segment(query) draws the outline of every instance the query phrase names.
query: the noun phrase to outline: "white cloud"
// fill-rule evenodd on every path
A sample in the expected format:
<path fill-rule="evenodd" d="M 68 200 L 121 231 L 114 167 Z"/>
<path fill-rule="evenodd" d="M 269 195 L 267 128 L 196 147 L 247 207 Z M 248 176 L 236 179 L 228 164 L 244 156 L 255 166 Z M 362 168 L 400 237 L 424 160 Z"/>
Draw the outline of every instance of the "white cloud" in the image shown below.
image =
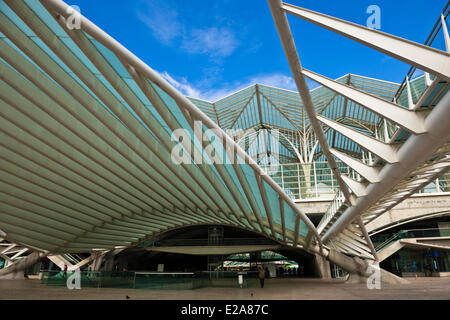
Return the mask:
<path fill-rule="evenodd" d="M 216 26 L 212 26 L 197 28 L 191 28 L 184 23 L 179 17 L 179 13 L 175 7 L 171 7 L 168 3 L 160 0 L 154 0 L 146 2 L 143 6 L 144 10 L 140 9 L 137 13 L 138 18 L 150 29 L 154 37 L 164 45 L 180 45 L 181 48 L 190 54 L 196 54 L 207 55 L 213 58 L 217 58 L 226 57 L 232 54 L 239 45 L 239 41 L 236 36 L 236 32 L 230 27 Z"/>
<path fill-rule="evenodd" d="M 162 2 L 156 1 L 158 2 L 150 2 L 146 3 L 146 10 L 137 12 L 138 18 L 151 30 L 153 35 L 157 40 L 166 45 L 171 44 L 172 40 L 182 35 L 183 31 L 183 27 L 178 20 L 178 12 L 174 9 L 169 7 Z"/>
<path fill-rule="evenodd" d="M 262 74 L 250 77 L 249 76 L 249 80 L 244 81 L 240 82 L 236 82 L 231 84 L 223 84 L 221 88 L 215 88 L 205 91 L 199 90 L 204 97 L 203 99 L 214 102 L 231 94 L 253 85 L 258 84 L 266 85 L 288 90 L 297 91 L 297 89 L 293 78 L 284 74 L 278 73 L 273 73 L 271 74 Z"/>
<path fill-rule="evenodd" d="M 187 79 L 183 77 L 178 80 L 176 80 L 170 75 L 165 71 L 164 72 L 159 74 L 175 88 L 185 95 L 196 98 L 201 98 L 201 92 L 188 83 Z"/>
<path fill-rule="evenodd" d="M 239 44 L 232 29 L 228 28 L 224 28 L 210 27 L 212 28 L 196 29 L 191 30 L 189 35 L 183 41 L 183 48 L 185 48 L 188 53 L 195 54 L 207 54 L 213 57 L 223 57 L 231 55 L 238 46 Z"/>
<path fill-rule="evenodd" d="M 264 75 L 264 74 L 251 77 L 247 81 L 228 83 L 224 83 L 219 87 L 206 86 L 204 81 L 200 81 L 198 85 L 192 84 L 184 77 L 171 76 L 168 72 L 165 71 L 159 74 L 173 86 L 183 94 L 190 97 L 201 99 L 213 102 L 225 97 L 233 93 L 255 84 L 261 84 L 289 90 L 297 91 L 297 89 L 293 78 L 280 73 L 276 73 Z"/>
<path fill-rule="evenodd" d="M 294 91 L 298 91 L 294 80 L 291 76 L 287 76 L 283 74 L 277 73 L 273 73 L 275 74 L 262 75 L 251 78 L 250 82 L 253 83 L 257 83 L 275 87 Z"/>

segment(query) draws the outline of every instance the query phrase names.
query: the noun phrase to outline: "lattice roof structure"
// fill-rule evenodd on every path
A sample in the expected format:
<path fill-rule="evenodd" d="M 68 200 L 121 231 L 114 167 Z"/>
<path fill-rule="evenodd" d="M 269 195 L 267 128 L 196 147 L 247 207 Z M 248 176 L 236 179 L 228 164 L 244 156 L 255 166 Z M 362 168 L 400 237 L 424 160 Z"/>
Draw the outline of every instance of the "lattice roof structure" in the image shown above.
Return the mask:
<path fill-rule="evenodd" d="M 230 226 L 258 233 L 283 244 L 326 257 L 339 265 L 340 253 L 377 261 L 377 255 L 364 226 L 450 169 L 450 131 L 448 125 L 450 114 L 450 53 L 274 0 L 268 0 L 299 93 L 257 84 L 213 103 L 185 97 L 143 62 L 87 19 L 60 0 L 0 0 L 0 220 L 1 238 L 47 254 L 86 252 L 131 247 L 177 228 L 215 224 Z M 305 19 L 390 55 L 425 71 L 414 79 L 410 73 L 402 85 L 350 74 L 334 80 L 302 68 L 285 13 Z M 309 163 L 326 159 L 341 189 L 318 226 L 314 225 L 301 209 L 259 165 L 274 163 L 276 154 L 279 163 Z M 440 24 L 450 52 L 450 41 L 445 20 L 449 12 L 446 6 Z M 358 179 L 341 173 L 337 159 L 358 174 Z M 322 86 L 310 91 L 305 76 Z M 240 136 L 223 132 L 231 129 L 245 130 Z M 270 144 L 276 132 L 279 145 Z M 215 162 L 218 154 L 224 162 Z"/>

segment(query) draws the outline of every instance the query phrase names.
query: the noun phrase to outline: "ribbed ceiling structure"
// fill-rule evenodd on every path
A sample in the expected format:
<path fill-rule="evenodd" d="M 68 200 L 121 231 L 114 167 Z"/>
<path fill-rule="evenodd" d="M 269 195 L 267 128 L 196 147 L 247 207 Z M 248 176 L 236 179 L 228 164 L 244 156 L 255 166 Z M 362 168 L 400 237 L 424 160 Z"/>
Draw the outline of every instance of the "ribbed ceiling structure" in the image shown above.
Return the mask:
<path fill-rule="evenodd" d="M 450 115 L 450 97 L 448 84 L 450 80 L 450 40 L 446 19 L 449 13 L 449 2 L 436 23 L 431 35 L 424 45 L 360 25 L 276 0 L 268 0 L 274 21 L 294 79 L 315 134 L 320 143 L 322 152 L 330 166 L 341 190 L 319 224 L 318 229 L 324 243 L 343 253 L 377 260 L 377 254 L 365 228 L 365 224 L 369 223 L 443 174 L 450 170 L 450 133 L 448 122 Z M 365 85 L 359 82 L 359 88 L 351 81 L 336 81 L 303 68 L 286 14 L 294 16 L 341 35 L 411 65 L 412 70 L 391 100 L 388 93 L 380 95 L 375 83 Z M 307 78 L 333 91 L 343 99 L 344 117 L 335 115 L 333 108 L 320 115 L 312 97 L 306 79 Z M 337 164 L 337 160 L 342 161 L 361 176 L 357 180 L 342 173 Z M 440 29 L 445 43 L 445 51 L 430 46 Z M 341 145 L 341 136 L 353 142 L 349 145 Z M 422 70 L 423 74 L 418 78 L 412 78 L 416 70 Z M 349 108 L 354 109 L 358 111 L 348 113 Z"/>
<path fill-rule="evenodd" d="M 314 160 L 324 160 L 322 153 L 298 92 L 281 89 L 260 84 L 256 84 L 213 102 L 209 102 L 193 98 L 189 99 L 223 129 L 236 134 L 235 140 L 240 143 L 241 147 L 260 164 L 266 165 L 270 160 L 274 164 L 274 159 L 266 156 L 267 152 L 278 155 L 279 163 L 310 163 Z M 383 119 L 376 114 L 353 102 L 341 95 L 323 86 L 310 90 L 316 112 L 329 118 L 346 124 L 354 128 L 375 136 Z M 344 83 L 354 88 L 377 96 L 391 102 L 399 88 L 400 84 L 349 74 L 335 80 L 340 83 Z M 333 147 L 346 152 L 350 152 L 359 158 L 363 157 L 363 150 L 353 141 L 333 130 L 328 130 L 327 135 Z M 278 149 L 271 148 L 267 141 L 270 137 L 262 137 L 256 151 L 251 148 L 253 142 L 258 141 L 257 137 L 259 130 L 277 130 Z M 240 129 L 249 141 L 245 144 L 244 136 L 237 134 Z"/>
<path fill-rule="evenodd" d="M 146 65 L 90 22 L 61 1 L 5 0 L 0 3 L 0 226 L 7 240 L 50 252 L 85 252 L 93 250 L 132 246 L 174 228 L 205 224 L 223 224 L 254 231 L 286 244 L 307 246 L 317 234 L 310 221 L 278 186 L 203 113 Z M 205 151 L 210 143 L 223 156 L 224 162 L 211 164 L 212 154 Z M 188 156 L 187 163 L 178 164 L 172 160 L 173 150 L 179 150 L 178 156 Z M 71 18 L 80 19 L 81 29 L 69 28 Z M 188 139 L 179 138 L 174 132 L 181 129 L 189 135 Z M 225 153 L 224 144 L 230 142 L 236 152 Z M 214 138 L 205 139 L 206 129 L 215 129 Z M 200 131 L 193 130 L 200 120 Z"/>
<path fill-rule="evenodd" d="M 448 116 L 449 105 L 450 54 L 274 0 L 269 2 L 300 93 L 257 84 L 215 102 L 186 98 L 143 62 L 89 21 L 60 0 L 0 0 L 0 221 L 1 237 L 33 249 L 55 253 L 71 253 L 131 247 L 173 229 L 189 226 L 216 224 L 231 226 L 255 232 L 284 244 L 318 252 L 316 245 L 325 245 L 346 254 L 376 260 L 376 254 L 364 226 L 449 169 Z M 302 68 L 285 18 L 287 12 L 348 36 L 423 69 L 426 73 L 401 85 L 350 74 L 333 80 Z M 328 161 L 341 189 L 317 228 L 288 196 L 259 166 L 273 163 L 273 155 L 278 155 L 279 163 L 310 163 L 316 160 Z M 340 173 L 336 160 L 340 161 L 360 175 L 358 181 Z M 323 86 L 310 91 L 306 84 L 305 76 Z M 270 143 L 276 132 L 279 144 L 275 150 Z M 73 19 L 80 21 L 79 29 L 73 25 Z"/>

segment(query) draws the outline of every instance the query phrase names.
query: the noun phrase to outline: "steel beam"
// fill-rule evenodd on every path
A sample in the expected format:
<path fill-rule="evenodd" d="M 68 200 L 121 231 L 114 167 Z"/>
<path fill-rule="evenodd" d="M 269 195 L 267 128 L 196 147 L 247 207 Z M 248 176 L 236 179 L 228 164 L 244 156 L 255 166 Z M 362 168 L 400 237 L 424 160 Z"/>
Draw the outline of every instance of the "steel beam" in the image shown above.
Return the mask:
<path fill-rule="evenodd" d="M 383 142 L 372 137 L 370 137 L 356 130 L 347 127 L 335 121 L 326 118 L 321 116 L 317 116 L 317 119 L 328 126 L 356 143 L 365 149 L 375 154 L 382 159 L 389 163 L 394 163 L 398 162 L 396 151 L 392 145 Z"/>
<path fill-rule="evenodd" d="M 272 15 L 288 61 L 292 73 L 297 87 L 303 102 L 304 107 L 308 115 L 311 125 L 320 144 L 323 152 L 338 183 L 342 191 L 349 202 L 353 201 L 347 186 L 341 177 L 338 166 L 331 153 L 330 150 L 327 139 L 323 131 L 317 118 L 316 110 L 313 104 L 309 88 L 305 78 L 302 73 L 303 68 L 294 42 L 287 18 L 281 8 L 282 4 L 281 0 L 268 0 Z"/>
<path fill-rule="evenodd" d="M 425 120 L 425 126 L 427 133 L 416 136 L 411 136 L 400 148 L 397 152 L 398 163 L 386 164 L 380 172 L 380 183 L 369 185 L 366 190 L 368 196 L 357 199 L 356 204 L 348 208 L 328 230 L 323 238 L 324 242 L 329 240 L 340 232 L 356 218 L 382 198 L 386 193 L 395 188 L 399 181 L 408 177 L 411 173 L 425 162 L 432 158 L 434 153 L 444 144 L 450 140 L 450 130 L 448 130 L 448 119 L 450 119 L 450 91 L 446 94 Z"/>
<path fill-rule="evenodd" d="M 240 157 L 246 161 L 254 171 L 256 175 L 261 176 L 276 192 L 280 194 L 283 198 L 293 209 L 296 213 L 314 233 L 317 239 L 319 244 L 321 244 L 320 237 L 317 233 L 314 226 L 304 213 L 299 210 L 295 204 L 273 180 L 265 174 L 259 166 L 229 137 L 210 119 L 185 97 L 171 86 L 158 74 L 126 49 L 105 33 L 91 22 L 83 17 L 81 17 L 82 23 L 81 22 L 82 29 L 100 42 L 116 54 L 121 59 L 131 65 L 139 73 L 153 82 L 175 100 L 180 108 L 189 112 L 194 117 L 202 121 L 204 125 L 211 129 L 215 129 L 219 134 L 219 138 L 233 146 Z M 45 5 L 66 18 L 68 17 L 67 8 L 67 4 L 56 0 L 41 0 Z"/>
<path fill-rule="evenodd" d="M 379 176 L 379 170 L 372 166 L 367 165 L 364 163 L 346 154 L 331 148 L 330 152 L 344 163 L 363 177 L 371 183 L 376 183 L 380 181 Z"/>
<path fill-rule="evenodd" d="M 303 74 L 312 80 L 359 104 L 385 118 L 390 120 L 409 131 L 415 134 L 421 134 L 425 132 L 424 125 L 424 117 L 418 112 L 411 111 L 393 103 L 387 101 L 376 96 L 366 93 L 320 75 L 307 70 L 303 70 Z"/>
<path fill-rule="evenodd" d="M 440 77 L 450 82 L 450 54 L 424 45 L 369 28 L 309 10 L 288 4 L 282 4 L 281 8 L 286 12 L 351 39 L 391 56 L 411 65 Z"/>

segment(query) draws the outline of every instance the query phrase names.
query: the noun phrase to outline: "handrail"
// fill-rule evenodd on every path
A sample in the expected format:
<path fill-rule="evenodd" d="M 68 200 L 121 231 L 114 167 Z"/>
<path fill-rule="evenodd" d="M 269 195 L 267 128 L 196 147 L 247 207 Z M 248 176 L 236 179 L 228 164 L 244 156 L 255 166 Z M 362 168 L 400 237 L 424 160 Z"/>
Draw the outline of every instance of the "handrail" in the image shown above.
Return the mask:
<path fill-rule="evenodd" d="M 430 47 L 436 37 L 441 28 L 442 24 L 441 19 L 441 15 L 440 15 L 435 24 L 430 34 L 424 44 L 425 45 Z M 399 88 L 394 97 L 394 102 L 400 96 L 404 89 L 406 84 L 407 80 L 410 80 L 417 68 L 413 66 L 409 69 L 409 70 L 406 76 L 400 85 Z M 442 12 L 442 14 L 446 20 L 448 16 L 450 13 L 450 0 L 449 0 L 446 5 Z"/>
<path fill-rule="evenodd" d="M 376 247 L 376 251 L 378 251 L 384 248 L 391 243 L 396 240 L 402 238 L 418 238 L 422 236 L 415 234 L 411 234 L 411 232 L 415 232 L 432 231 L 436 231 L 449 230 L 450 232 L 450 227 L 446 227 L 444 228 L 433 228 L 413 229 L 401 230 L 394 234 Z M 399 236 L 401 235 L 402 237 Z"/>
<path fill-rule="evenodd" d="M 345 198 L 343 193 L 339 190 L 336 194 L 334 198 L 320 222 L 317 228 L 317 232 L 318 231 L 320 235 L 324 229 L 332 219 L 334 216 L 345 202 Z"/>
<path fill-rule="evenodd" d="M 400 232 L 398 232 L 396 233 L 382 243 L 378 245 L 377 246 L 375 249 L 377 252 L 385 247 L 389 244 L 393 242 L 393 241 L 397 239 L 397 237 Z"/>
<path fill-rule="evenodd" d="M 150 241 L 146 247 L 174 246 L 218 246 L 241 245 L 275 245 L 274 241 L 268 239 L 262 238 L 227 238 L 219 239 L 216 241 L 212 241 L 206 238 L 202 239 L 170 239 L 157 241 Z"/>

